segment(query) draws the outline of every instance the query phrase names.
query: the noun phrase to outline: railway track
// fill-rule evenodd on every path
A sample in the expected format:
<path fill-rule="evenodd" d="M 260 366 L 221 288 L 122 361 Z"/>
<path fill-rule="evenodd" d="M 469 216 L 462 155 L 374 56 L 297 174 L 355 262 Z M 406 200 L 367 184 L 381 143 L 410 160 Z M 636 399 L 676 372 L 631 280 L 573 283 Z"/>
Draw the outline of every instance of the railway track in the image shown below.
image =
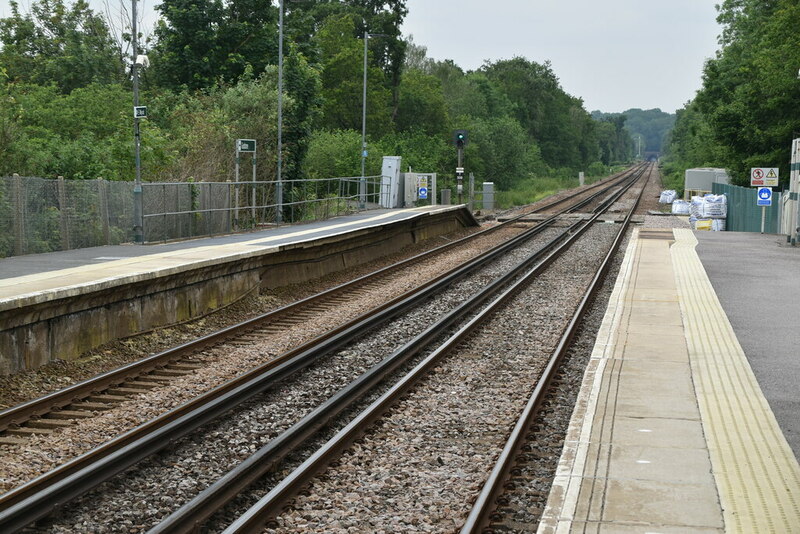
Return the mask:
<path fill-rule="evenodd" d="M 343 429 L 309 457 L 305 462 L 280 482 L 225 529 L 224 533 L 259 532 L 266 528 L 285 529 L 289 524 L 278 519 L 287 510 L 303 514 L 305 504 L 296 502 L 297 494 L 303 492 L 306 497 L 314 491 L 316 503 L 329 503 L 333 495 L 340 495 L 347 489 L 339 487 L 322 496 L 322 490 L 307 488 L 317 474 L 330 466 L 339 467 L 337 459 L 377 421 L 391 419 L 396 405 L 424 380 L 434 367 L 442 365 L 441 360 L 456 352 L 462 356 L 473 352 L 472 339 L 478 329 L 519 293 L 548 267 L 591 226 L 591 222 L 577 224 L 567 232 L 570 237 L 543 258 L 539 256 L 531 261 L 537 266 L 496 295 L 491 305 L 483 309 L 456 333 L 431 351 L 426 358 Z M 523 414 L 524 421 L 529 422 L 535 407 L 540 405 L 552 377 L 575 331 L 576 327 L 625 232 L 626 223 L 617 233 L 612 244 L 568 326 L 558 343 L 558 347 L 549 360 Z M 501 454 L 500 464 L 505 465 L 507 456 L 512 459 L 520 431 L 516 427 L 509 440 L 515 443 Z M 494 339 L 482 345 L 502 344 L 501 338 L 506 334 L 502 325 L 495 325 Z M 494 472 L 484 491 L 487 501 L 495 502 L 490 498 L 497 491 L 493 481 L 497 477 Z M 407 474 L 415 468 L 406 463 L 395 466 L 390 472 Z M 201 496 L 185 506 L 186 513 L 195 506 L 208 505 Z M 462 532 L 479 532 L 483 525 L 472 527 L 469 520 Z M 412 525 L 381 525 L 381 529 L 407 528 Z M 351 473 L 358 473 L 356 478 L 370 475 L 360 472 L 358 467 L 350 465 Z M 398 439 L 399 443 L 413 442 L 412 433 Z M 162 530 L 160 525 L 151 532 L 179 532 L 184 530 Z M 320 530 L 320 524 L 304 524 L 311 530 Z M 467 434 L 466 426 L 459 430 L 458 435 Z M 481 507 L 482 495 L 476 502 L 476 509 Z M 428 503 L 429 509 L 435 509 L 438 503 Z M 458 436 L 448 436 L 449 440 L 458 442 Z M 628 221 L 635 208 L 635 204 L 628 214 Z M 476 517 L 481 520 L 483 513 L 475 513 Z M 355 483 L 354 476 L 349 476 L 349 482 Z M 172 517 L 181 517 L 181 510 Z M 601 210 L 609 206 L 604 204 L 596 214 Z M 170 524 L 170 518 L 161 525 Z"/>
<path fill-rule="evenodd" d="M 623 240 L 625 231 L 644 191 L 643 187 L 604 260 L 588 288 L 535 388 L 531 394 L 492 471 L 461 530 L 461 534 L 488 532 L 513 532 L 534 529 L 539 525 L 530 520 L 531 514 L 520 514 L 519 500 L 511 498 L 517 488 L 528 486 L 530 481 L 526 475 L 540 459 L 536 453 L 537 447 L 532 444 L 541 439 L 546 440 L 540 436 L 541 426 L 545 425 L 544 417 L 554 397 L 558 396 L 563 384 L 563 373 L 560 368 L 569 350 L 572 341 L 577 334 L 582 321 L 603 281 L 603 277 L 610 267 Z M 540 510 L 531 517 L 538 521 Z M 653 171 L 652 165 L 648 170 L 648 181 Z M 529 521 L 520 521 L 519 517 L 527 517 Z"/>
<path fill-rule="evenodd" d="M 92 417 L 134 396 L 177 378 L 188 375 L 204 365 L 198 358 L 203 352 L 227 343 L 238 345 L 257 343 L 265 337 L 306 322 L 313 316 L 336 308 L 354 297 L 379 287 L 388 278 L 401 271 L 448 251 L 511 226 L 530 213 L 548 212 L 572 199 L 565 198 L 536 209 L 516 215 L 497 225 L 384 268 L 330 289 L 222 330 L 73 385 L 55 392 L 0 412 L 0 443 L 19 444 L 26 437 L 36 434 L 48 434 L 59 428 L 67 427 L 73 421 Z M 575 211 L 594 201 L 598 195 L 591 190 L 601 187 L 601 183 L 595 183 L 583 193 L 587 197 L 573 201 L 575 205 L 561 212 Z M 606 181 L 612 181 L 625 175 L 620 173 Z"/>
<path fill-rule="evenodd" d="M 377 316 L 362 318 L 360 322 L 336 330 L 315 341 L 314 346 L 307 344 L 286 355 L 285 359 L 271 363 L 250 373 L 190 405 L 169 413 L 158 421 L 147 424 L 140 434 L 122 436 L 102 451 L 94 451 L 61 468 L 59 472 L 45 477 L 36 484 L 28 484 L 0 497 L 0 527 L 20 528 L 52 510 L 55 502 L 61 503 L 75 498 L 100 483 L 199 427 L 231 409 L 243 401 L 274 386 L 276 382 L 286 380 L 291 374 L 307 367 L 323 356 L 344 346 L 363 333 L 363 328 L 387 321 L 409 307 L 430 297 L 420 292 L 416 295 L 407 295 L 381 308 Z M 367 391 L 394 369 L 401 365 L 399 357 L 392 362 L 385 364 L 382 373 L 361 381 L 361 385 L 348 387 L 353 390 Z M 307 429 L 287 440 L 299 444 L 321 426 L 320 421 L 313 421 Z M 324 417 L 329 421 L 355 401 L 349 400 L 340 405 L 331 407 Z M 496 252 L 479 257 L 470 268 L 478 268 L 504 252 Z M 526 232 L 508 247 L 514 246 L 547 228 L 547 224 L 541 224 L 536 231 Z M 442 277 L 429 285 L 437 291 L 453 283 L 456 277 L 449 279 Z M 204 339 L 201 343 L 215 343 L 222 339 L 230 339 L 233 334 L 230 328 L 214 340 Z M 428 332 L 417 344 L 426 342 L 440 333 Z M 421 346 L 403 349 L 410 354 L 419 353 Z M 288 452 L 282 451 L 269 465 L 274 465 Z M 567 233 L 577 232 L 578 222 Z M 545 252 L 556 245 L 544 246 Z M 205 406 L 202 411 L 195 411 L 201 405 Z M 191 371 L 191 369 L 176 369 L 176 371 Z M 458 313 L 450 321 L 458 319 Z M 462 309 L 460 315 L 468 313 Z M 24 509 L 29 515 L 21 514 Z M 462 276 L 467 270 L 461 269 Z"/>

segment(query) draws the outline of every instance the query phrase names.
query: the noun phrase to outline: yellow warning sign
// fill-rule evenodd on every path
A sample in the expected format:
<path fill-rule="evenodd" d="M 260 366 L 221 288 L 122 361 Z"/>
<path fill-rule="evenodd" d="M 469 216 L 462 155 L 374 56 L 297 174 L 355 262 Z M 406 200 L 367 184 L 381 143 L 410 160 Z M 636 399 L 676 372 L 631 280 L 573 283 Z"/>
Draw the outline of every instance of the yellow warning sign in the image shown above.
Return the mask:
<path fill-rule="evenodd" d="M 776 175 L 775 169 L 770 169 L 768 175 L 767 173 L 767 178 L 778 178 L 777 173 Z"/>

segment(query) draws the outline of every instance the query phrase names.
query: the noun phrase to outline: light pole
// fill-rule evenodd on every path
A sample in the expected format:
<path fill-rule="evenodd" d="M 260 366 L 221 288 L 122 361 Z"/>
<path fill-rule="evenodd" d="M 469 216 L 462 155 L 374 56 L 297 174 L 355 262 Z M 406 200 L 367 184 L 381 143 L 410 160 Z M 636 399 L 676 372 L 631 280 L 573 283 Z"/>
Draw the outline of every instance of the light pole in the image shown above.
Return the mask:
<path fill-rule="evenodd" d="M 282 220 L 283 190 L 282 173 L 282 122 L 283 66 L 284 14 L 284 0 L 279 0 L 279 54 L 278 77 L 278 112 L 277 153 L 276 186 L 276 201 L 277 207 L 276 222 L 281 224 Z"/>
<path fill-rule="evenodd" d="M 137 28 L 137 0 L 132 0 L 132 52 L 133 60 L 132 67 L 134 110 L 134 129 L 135 163 L 134 206 L 134 239 L 135 243 L 143 243 L 143 217 L 142 194 L 140 153 L 140 121 L 135 110 L 139 105 L 139 91 L 138 68 L 137 56 L 138 52 L 137 43 L 138 39 Z"/>
<path fill-rule="evenodd" d="M 362 116 L 361 171 L 361 175 L 359 185 L 359 203 L 361 209 L 365 208 L 366 200 L 366 189 L 365 166 L 367 155 L 366 132 L 367 93 L 367 80 L 368 40 L 372 37 L 386 37 L 386 34 L 371 34 L 365 29 L 364 33 L 363 76 Z"/>

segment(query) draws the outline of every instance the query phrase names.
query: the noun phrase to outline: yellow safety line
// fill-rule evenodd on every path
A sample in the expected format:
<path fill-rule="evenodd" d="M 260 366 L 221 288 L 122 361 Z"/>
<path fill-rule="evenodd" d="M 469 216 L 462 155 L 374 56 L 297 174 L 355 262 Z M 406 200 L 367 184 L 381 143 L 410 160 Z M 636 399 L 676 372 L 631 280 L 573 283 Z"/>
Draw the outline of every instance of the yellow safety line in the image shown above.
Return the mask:
<path fill-rule="evenodd" d="M 676 242 L 671 249 L 693 375 L 705 434 L 722 505 L 726 532 L 755 533 L 800 533 L 800 467 L 760 389 L 752 370 L 695 250 L 697 241 L 691 230 L 675 229 Z"/>

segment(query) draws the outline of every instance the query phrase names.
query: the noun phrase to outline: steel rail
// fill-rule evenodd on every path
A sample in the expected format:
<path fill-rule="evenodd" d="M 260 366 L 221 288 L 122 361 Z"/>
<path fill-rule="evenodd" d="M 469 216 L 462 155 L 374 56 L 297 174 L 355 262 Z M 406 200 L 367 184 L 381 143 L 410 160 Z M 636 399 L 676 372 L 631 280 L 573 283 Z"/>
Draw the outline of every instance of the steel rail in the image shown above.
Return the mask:
<path fill-rule="evenodd" d="M 567 328 L 563 334 L 544 371 L 497 460 L 496 464 L 476 500 L 465 523 L 460 530 L 460 534 L 476 534 L 484 531 L 491 524 L 491 515 L 497 505 L 496 500 L 504 491 L 504 485 L 508 479 L 516 457 L 524 444 L 527 431 L 542 403 L 559 366 L 567 352 L 580 324 L 603 281 L 623 240 L 633 215 L 640 201 L 644 191 L 643 187 L 626 217 L 610 249 L 586 291 Z"/>
<path fill-rule="evenodd" d="M 578 221 L 564 232 L 565 238 L 556 246 L 549 246 L 546 257 L 536 254 L 536 259 L 528 258 L 522 263 L 529 264 L 541 259 L 537 265 L 504 290 L 505 283 L 492 285 L 481 292 L 481 303 L 501 291 L 500 295 L 428 356 L 326 443 L 225 530 L 224 534 L 262 531 L 264 524 L 279 513 L 281 507 L 334 458 L 353 442 L 371 422 L 379 418 L 396 400 L 410 389 L 441 357 L 458 344 L 490 315 L 545 269 L 577 240 L 600 216 L 605 209 L 598 208 L 588 221 Z M 223 486 L 235 479 L 237 470 L 245 471 L 254 467 L 241 465 L 208 490 L 209 496 L 201 495 L 182 508 L 171 522 L 168 529 L 160 530 L 158 526 L 152 532 L 190 532 L 199 527 L 198 519 L 209 515 L 207 509 L 201 512 L 190 510 L 195 507 L 201 508 L 215 502 L 211 497 L 212 492 L 221 496 L 224 492 Z M 608 208 L 634 184 L 638 176 L 602 204 Z M 264 459 L 259 450 L 253 465 Z M 506 283 L 513 275 L 505 275 Z"/>
<path fill-rule="evenodd" d="M 22 424 L 27 421 L 80 401 L 100 392 L 119 385 L 179 360 L 190 354 L 198 352 L 263 326 L 285 315 L 291 314 L 303 308 L 340 294 L 352 291 L 354 288 L 444 252 L 465 242 L 488 234 L 517 221 L 528 214 L 550 209 L 570 199 L 561 199 L 545 206 L 535 209 L 486 229 L 419 254 L 337 286 L 250 319 L 120 367 L 54 392 L 7 409 L 0 411 L 0 431 Z M 4 504 L 0 495 L 0 507 Z"/>
<path fill-rule="evenodd" d="M 521 242 L 541 232 L 558 219 L 558 214 L 554 214 L 535 226 L 465 264 L 428 282 L 331 331 L 196 398 L 76 458 L 41 476 L 0 496 L 0 531 L 11 531 L 20 528 L 51 513 L 55 508 L 85 493 L 106 480 L 243 402 L 348 343 L 367 329 L 383 323 L 402 313 L 462 277 L 515 247 Z"/>

